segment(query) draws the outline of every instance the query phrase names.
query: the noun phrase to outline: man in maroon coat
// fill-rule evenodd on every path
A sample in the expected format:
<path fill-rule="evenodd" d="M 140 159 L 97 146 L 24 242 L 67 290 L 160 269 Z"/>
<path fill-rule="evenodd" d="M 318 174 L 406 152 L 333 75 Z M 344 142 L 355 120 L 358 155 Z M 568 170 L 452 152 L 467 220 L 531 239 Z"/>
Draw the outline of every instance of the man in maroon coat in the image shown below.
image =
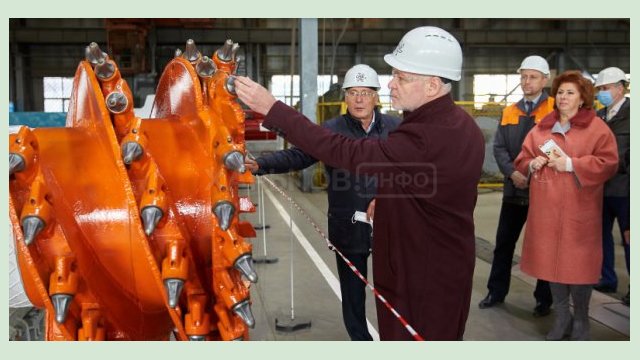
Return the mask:
<path fill-rule="evenodd" d="M 437 27 L 419 27 L 406 34 L 393 53 L 385 56 L 385 61 L 393 67 L 393 78 L 389 85 L 394 108 L 405 111 L 403 123 L 385 140 L 371 139 L 350 139 L 314 125 L 298 112 L 275 99 L 266 89 L 245 77 L 238 77 L 235 82 L 237 94 L 241 100 L 255 111 L 266 114 L 264 126 L 276 131 L 304 151 L 330 166 L 347 169 L 355 173 L 377 174 L 378 179 L 377 206 L 374 227 L 373 270 L 375 287 L 413 328 L 426 340 L 461 340 L 469 310 L 475 257 L 473 213 L 477 197 L 477 184 L 480 178 L 484 154 L 484 137 L 474 121 L 463 109 L 455 105 L 450 94 L 451 82 L 461 79 L 462 53 L 459 43 L 451 34 Z M 412 335 L 379 300 L 377 308 L 381 340 L 412 340 Z"/>

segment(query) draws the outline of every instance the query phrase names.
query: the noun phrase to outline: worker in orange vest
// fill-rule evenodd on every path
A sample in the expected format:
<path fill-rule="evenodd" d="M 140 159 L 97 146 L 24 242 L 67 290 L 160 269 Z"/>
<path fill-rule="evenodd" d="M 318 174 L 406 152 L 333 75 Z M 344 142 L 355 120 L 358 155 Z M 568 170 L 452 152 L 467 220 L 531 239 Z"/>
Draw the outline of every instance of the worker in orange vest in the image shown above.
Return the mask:
<path fill-rule="evenodd" d="M 523 60 L 519 69 L 520 83 L 524 96 L 521 100 L 505 108 L 494 139 L 494 155 L 499 168 L 504 176 L 503 198 L 496 238 L 496 242 L 490 275 L 487 286 L 490 293 L 478 304 L 482 310 L 503 303 L 509 291 L 512 263 L 515 246 L 527 218 L 529 201 L 527 176 L 517 171 L 512 163 L 520 152 L 524 138 L 535 125 L 549 113 L 553 111 L 554 100 L 544 90 L 550 75 L 549 65 L 542 56 L 532 55 Z M 536 304 L 533 314 L 536 318 L 550 314 L 552 299 L 548 281 L 538 280 L 534 294 Z"/>

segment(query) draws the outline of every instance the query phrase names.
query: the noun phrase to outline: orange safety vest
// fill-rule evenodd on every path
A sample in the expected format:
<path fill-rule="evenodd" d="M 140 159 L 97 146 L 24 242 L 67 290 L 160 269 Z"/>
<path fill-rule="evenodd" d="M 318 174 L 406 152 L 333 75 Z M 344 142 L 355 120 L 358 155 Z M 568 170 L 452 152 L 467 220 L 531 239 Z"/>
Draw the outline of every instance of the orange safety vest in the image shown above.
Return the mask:
<path fill-rule="evenodd" d="M 517 105 L 517 103 L 514 103 L 503 110 L 501 122 L 501 126 L 510 125 L 515 125 L 519 124 L 520 118 L 522 116 L 526 116 L 526 113 L 521 110 Z M 554 98 L 548 97 L 544 102 L 535 108 L 531 114 L 534 118 L 534 122 L 537 124 L 548 114 L 554 110 Z"/>

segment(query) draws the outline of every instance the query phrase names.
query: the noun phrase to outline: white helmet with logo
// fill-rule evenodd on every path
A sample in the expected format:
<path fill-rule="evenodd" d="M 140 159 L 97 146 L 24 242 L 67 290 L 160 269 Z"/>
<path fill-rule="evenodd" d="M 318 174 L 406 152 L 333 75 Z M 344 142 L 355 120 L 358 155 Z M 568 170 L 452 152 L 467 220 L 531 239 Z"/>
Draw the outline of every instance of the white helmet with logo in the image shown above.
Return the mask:
<path fill-rule="evenodd" d="M 344 81 L 342 89 L 347 89 L 353 87 L 367 87 L 374 88 L 379 90 L 381 86 L 380 85 L 377 72 L 369 66 L 364 64 L 358 64 L 349 69 L 345 75 Z"/>
<path fill-rule="evenodd" d="M 522 62 L 520 66 L 517 71 L 519 73 L 523 70 L 536 70 L 549 77 L 550 72 L 548 63 L 545 58 L 537 55 L 532 55 L 525 58 Z"/>
<path fill-rule="evenodd" d="M 460 45 L 456 39 L 449 33 L 441 28 L 429 26 L 422 26 L 414 29 L 405 34 L 394 51 L 390 54 L 384 56 L 385 62 L 394 68 L 403 71 L 417 74 L 437 76 L 451 80 L 458 81 L 461 79 L 461 73 L 463 57 Z"/>
<path fill-rule="evenodd" d="M 594 86 L 597 87 L 604 85 L 617 83 L 622 81 L 627 83 L 626 74 L 622 70 L 616 67 L 610 67 L 602 70 L 599 73 Z"/>

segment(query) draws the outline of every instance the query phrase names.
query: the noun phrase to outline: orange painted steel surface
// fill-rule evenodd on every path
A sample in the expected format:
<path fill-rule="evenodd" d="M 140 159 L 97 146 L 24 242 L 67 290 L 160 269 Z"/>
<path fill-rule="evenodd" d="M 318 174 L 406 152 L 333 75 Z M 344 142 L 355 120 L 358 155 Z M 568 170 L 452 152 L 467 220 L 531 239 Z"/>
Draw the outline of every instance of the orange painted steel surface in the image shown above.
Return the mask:
<path fill-rule="evenodd" d="M 160 78 L 151 119 L 139 119 L 133 113 L 133 97 L 115 62 L 94 43 L 86 48 L 86 60 L 80 63 L 75 74 L 66 127 L 31 129 L 24 127 L 10 137 L 10 218 L 15 237 L 17 258 L 26 293 L 33 304 L 46 310 L 46 340 L 168 340 L 172 332 L 178 340 L 246 340 L 255 321 L 250 309 L 249 284 L 258 280 L 246 238 L 255 236 L 254 227 L 238 218 L 241 213 L 255 211 L 253 204 L 238 194 L 238 185 L 254 183 L 253 176 L 244 170 L 244 114 L 236 99 L 231 78 L 235 70 L 238 45 L 229 40 L 209 58 L 201 54 L 193 41 L 189 39 L 184 52 L 178 50 Z"/>

